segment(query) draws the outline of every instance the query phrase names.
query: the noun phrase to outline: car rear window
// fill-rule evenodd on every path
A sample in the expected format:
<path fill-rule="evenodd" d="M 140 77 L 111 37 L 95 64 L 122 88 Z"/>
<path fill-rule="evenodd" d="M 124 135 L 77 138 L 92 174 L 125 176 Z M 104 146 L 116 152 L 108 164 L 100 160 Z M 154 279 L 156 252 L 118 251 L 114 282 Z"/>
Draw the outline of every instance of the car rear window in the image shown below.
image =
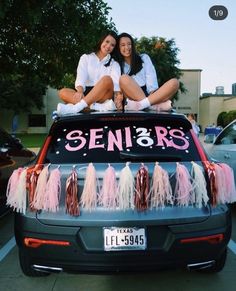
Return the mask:
<path fill-rule="evenodd" d="M 198 161 L 200 158 L 190 133 L 190 127 L 187 121 L 183 119 L 157 118 L 155 115 L 151 117 L 99 117 L 94 119 L 62 121 L 57 123 L 51 131 L 52 138 L 47 152 L 45 162 L 60 164 L 66 163 L 111 162 L 134 161 Z"/>

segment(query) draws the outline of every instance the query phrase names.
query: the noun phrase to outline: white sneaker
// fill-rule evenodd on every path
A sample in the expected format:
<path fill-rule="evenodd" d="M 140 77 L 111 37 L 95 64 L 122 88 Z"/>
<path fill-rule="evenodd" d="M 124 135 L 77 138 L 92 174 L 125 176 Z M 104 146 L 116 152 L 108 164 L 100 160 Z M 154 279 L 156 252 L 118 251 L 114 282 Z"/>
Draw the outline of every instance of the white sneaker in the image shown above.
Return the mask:
<path fill-rule="evenodd" d="M 98 102 L 93 103 L 90 107 L 90 109 L 98 111 L 112 111 L 116 110 L 116 107 L 112 99 L 108 100 L 104 101 L 106 102 L 100 103 L 96 103 Z"/>
<path fill-rule="evenodd" d="M 62 116 L 67 115 L 75 114 L 77 113 L 76 106 L 72 104 L 67 104 L 59 103 L 57 106 L 57 112 L 58 116 Z"/>

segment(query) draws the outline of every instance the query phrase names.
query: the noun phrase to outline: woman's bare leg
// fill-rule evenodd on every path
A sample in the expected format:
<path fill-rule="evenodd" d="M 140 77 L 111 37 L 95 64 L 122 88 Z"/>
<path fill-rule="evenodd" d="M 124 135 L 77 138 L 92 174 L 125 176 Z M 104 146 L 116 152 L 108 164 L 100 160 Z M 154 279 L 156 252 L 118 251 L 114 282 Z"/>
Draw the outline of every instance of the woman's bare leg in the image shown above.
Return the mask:
<path fill-rule="evenodd" d="M 59 103 L 57 107 L 57 111 L 59 115 L 72 114 L 74 114 L 81 111 L 87 107 L 93 106 L 92 110 L 93 109 L 98 110 L 114 110 L 113 104 L 110 104 L 102 107 L 103 104 L 98 104 L 104 102 L 109 99 L 113 98 L 113 92 L 114 88 L 112 79 L 108 76 L 103 76 L 97 83 L 89 93 L 80 100 L 80 101 L 75 104 L 66 104 L 66 105 Z M 63 96 L 60 97 L 66 101 L 73 102 L 72 98 L 75 98 L 72 95 L 73 92 L 69 89 L 68 89 L 64 91 L 65 96 Z"/>
<path fill-rule="evenodd" d="M 108 76 L 103 76 L 97 83 L 89 93 L 85 96 L 83 98 L 88 105 L 92 104 L 94 102 L 98 102 L 102 103 L 106 100 L 112 98 L 113 94 L 113 83 L 112 79 Z M 73 89 L 68 88 L 64 88 L 58 91 L 59 98 L 66 103 L 74 104 L 78 103 L 81 99 L 79 94 Z"/>
<path fill-rule="evenodd" d="M 113 93 L 114 89 L 112 78 L 108 76 L 104 76 L 99 80 L 93 88 L 83 99 L 88 105 L 88 106 L 95 102 L 103 103 L 104 102 L 107 100 L 112 98 L 113 97 Z"/>
<path fill-rule="evenodd" d="M 121 90 L 127 98 L 128 98 L 135 101 L 139 101 L 145 98 L 146 97 L 142 89 L 132 77 L 128 75 L 122 75 L 119 82 Z"/>
<path fill-rule="evenodd" d="M 164 83 L 158 90 L 148 96 L 148 99 L 151 105 L 158 104 L 159 104 L 166 101 L 171 99 L 178 90 L 179 88 L 179 82 L 177 79 L 173 78 Z"/>
<path fill-rule="evenodd" d="M 58 91 L 58 96 L 59 94 L 60 99 L 66 103 L 75 104 L 80 101 L 80 99 L 76 97 L 76 92 L 77 94 L 76 90 L 68 88 L 63 88 Z"/>
<path fill-rule="evenodd" d="M 126 109 L 131 110 L 142 110 L 152 105 L 156 105 L 163 104 L 164 106 L 161 108 L 163 109 L 157 108 L 157 110 L 167 110 L 167 108 L 171 109 L 171 102 L 169 101 L 179 89 L 179 82 L 177 79 L 173 78 L 168 81 L 162 85 L 159 89 L 149 95 L 148 97 L 144 98 L 140 101 L 135 101 L 129 100 L 127 106 L 126 104 Z M 168 103 L 165 107 L 165 103 Z"/>

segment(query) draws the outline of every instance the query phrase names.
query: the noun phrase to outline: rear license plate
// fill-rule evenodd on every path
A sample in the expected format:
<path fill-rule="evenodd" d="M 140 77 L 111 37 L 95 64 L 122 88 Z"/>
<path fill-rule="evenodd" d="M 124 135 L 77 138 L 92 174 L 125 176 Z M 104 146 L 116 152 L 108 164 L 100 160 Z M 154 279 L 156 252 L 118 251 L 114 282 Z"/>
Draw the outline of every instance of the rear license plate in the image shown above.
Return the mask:
<path fill-rule="evenodd" d="M 104 238 L 104 250 L 107 251 L 115 251 L 136 250 L 145 250 L 146 248 L 146 238 L 145 229 L 143 228 L 135 228 L 137 227 L 129 228 L 124 228 L 111 227 L 107 228 L 103 228 Z"/>

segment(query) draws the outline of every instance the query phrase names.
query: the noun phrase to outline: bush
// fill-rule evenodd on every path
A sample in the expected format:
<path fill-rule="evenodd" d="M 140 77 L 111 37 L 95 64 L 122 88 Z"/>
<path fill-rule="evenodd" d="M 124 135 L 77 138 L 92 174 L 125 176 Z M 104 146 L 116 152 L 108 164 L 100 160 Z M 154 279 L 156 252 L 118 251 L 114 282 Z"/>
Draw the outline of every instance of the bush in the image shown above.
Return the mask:
<path fill-rule="evenodd" d="M 235 119 L 236 119 L 236 110 L 232 110 L 228 112 L 222 112 L 218 115 L 217 120 L 217 126 L 222 126 L 224 128 L 226 126 Z"/>

